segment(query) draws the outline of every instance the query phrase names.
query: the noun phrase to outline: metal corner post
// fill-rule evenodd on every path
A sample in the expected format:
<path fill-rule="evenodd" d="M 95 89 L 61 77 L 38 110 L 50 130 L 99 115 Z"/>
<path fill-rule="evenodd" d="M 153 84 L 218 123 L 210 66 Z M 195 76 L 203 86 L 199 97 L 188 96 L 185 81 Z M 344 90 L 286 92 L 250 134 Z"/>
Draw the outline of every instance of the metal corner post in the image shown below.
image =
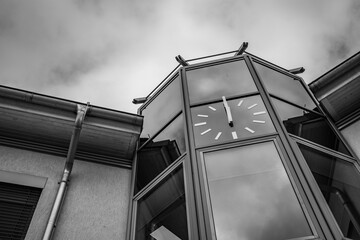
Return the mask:
<path fill-rule="evenodd" d="M 48 240 L 52 239 L 53 233 L 56 226 L 56 223 L 58 219 L 61 207 L 64 200 L 69 180 L 73 166 L 75 154 L 79 140 L 80 134 L 85 117 L 89 107 L 89 105 L 84 106 L 82 105 L 77 105 L 77 115 L 75 121 L 75 126 L 72 135 L 67 155 L 66 161 L 61 180 L 59 184 L 59 188 L 50 215 L 45 231 L 43 238 L 43 240 Z"/>

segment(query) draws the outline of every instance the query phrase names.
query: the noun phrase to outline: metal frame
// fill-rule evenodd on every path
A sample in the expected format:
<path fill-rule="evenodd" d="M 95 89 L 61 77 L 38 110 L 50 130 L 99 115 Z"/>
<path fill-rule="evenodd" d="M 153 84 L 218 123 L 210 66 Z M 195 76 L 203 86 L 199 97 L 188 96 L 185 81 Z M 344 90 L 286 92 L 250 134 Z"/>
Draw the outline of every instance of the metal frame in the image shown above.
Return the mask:
<path fill-rule="evenodd" d="M 138 201 L 161 183 L 167 177 L 178 168 L 183 168 L 184 174 L 184 180 L 185 178 L 185 170 L 183 166 L 184 159 L 186 159 L 186 154 L 183 154 L 167 168 L 163 171 L 154 179 L 149 183 L 132 198 L 131 210 L 132 214 L 131 221 L 131 225 L 128 230 L 128 237 L 131 239 L 135 239 L 136 229 L 136 224 Z"/>
<path fill-rule="evenodd" d="M 280 141 L 284 147 L 286 153 L 294 170 L 293 174 L 299 179 L 299 183 L 305 194 L 306 199 L 309 201 L 308 209 L 312 209 L 313 213 L 312 213 L 314 224 L 323 232 L 319 232 L 320 237 L 324 238 L 329 240 L 334 238 L 325 220 L 321 217 L 322 215 L 317 206 L 315 200 L 313 196 L 314 192 L 310 189 L 306 180 L 307 176 L 303 175 L 300 167 L 298 161 L 296 161 L 297 157 L 293 150 L 293 148 L 290 143 L 289 137 L 285 128 L 282 123 L 281 119 L 275 108 L 271 102 L 270 94 L 265 90 L 265 87 L 256 69 L 252 64 L 252 57 L 249 57 L 247 61 L 248 61 L 248 65 L 253 76 L 258 85 L 258 87 L 262 94 L 264 102 L 271 111 L 269 111 L 270 116 L 274 123 L 276 129 L 279 135 Z M 287 73 L 288 75 L 293 77 L 293 74 Z M 265 62 L 265 66 L 270 65 Z M 321 194 L 320 192 L 317 194 Z"/>
<path fill-rule="evenodd" d="M 207 176 L 205 166 L 205 159 L 204 154 L 211 152 L 221 151 L 225 149 L 236 148 L 240 148 L 246 146 L 254 145 L 259 143 L 272 142 L 278 154 L 280 160 L 284 168 L 284 170 L 287 175 L 297 200 L 311 231 L 312 231 L 314 235 L 301 237 L 296 239 L 302 240 L 315 239 L 319 239 L 318 234 L 312 220 L 304 203 L 304 200 L 301 195 L 294 178 L 290 172 L 288 164 L 288 160 L 286 160 L 279 143 L 280 140 L 277 134 L 272 135 L 267 137 L 259 137 L 255 139 L 247 139 L 239 142 L 235 142 L 228 144 L 225 146 L 212 146 L 197 150 L 198 162 L 199 167 L 201 170 L 202 186 L 204 190 L 205 194 L 206 203 L 206 207 L 210 221 L 206 221 L 209 225 L 210 231 L 207 232 L 209 239 L 216 239 L 215 229 L 215 225 L 213 221 L 213 217 L 210 196 L 208 187 Z"/>
<path fill-rule="evenodd" d="M 294 138 L 294 136 L 292 136 L 291 144 L 298 157 L 298 159 L 301 164 L 302 170 L 307 177 L 308 182 L 310 187 L 315 194 L 316 201 L 320 208 L 325 218 L 330 225 L 332 230 L 338 234 L 337 239 L 348 239 L 343 234 L 326 200 L 321 192 L 320 188 L 317 183 L 300 150 L 298 144 L 303 145 L 320 152 L 325 154 L 339 158 L 342 160 L 354 165 L 354 167 L 360 172 L 360 168 L 358 163 L 349 157 L 332 150 L 325 148 L 321 146 L 314 146 L 311 142 L 307 141 L 303 141 L 303 139 Z"/>
<path fill-rule="evenodd" d="M 343 143 L 346 148 L 353 157 L 357 157 L 355 153 L 342 135 L 338 130 L 336 126 L 327 113 L 323 108 L 322 104 L 318 101 L 317 100 L 314 95 L 309 89 L 305 83 L 305 81 L 299 76 L 291 73 L 285 69 L 282 68 L 274 64 L 260 58 L 256 56 L 252 55 L 253 61 L 263 65 L 276 71 L 294 78 L 294 79 L 298 80 L 308 94 L 319 110 L 319 111 L 325 118 L 331 127 L 335 134 Z M 273 94 L 269 95 L 275 96 L 277 96 Z M 359 159 L 356 160 L 360 163 Z M 276 97 L 280 99 L 282 98 Z M 297 104 L 293 104 L 294 106 Z"/>
<path fill-rule="evenodd" d="M 134 239 L 137 207 L 137 201 L 155 187 L 174 170 L 182 165 L 184 171 L 185 191 L 189 239 L 210 239 L 214 236 L 214 225 L 211 214 L 204 165 L 203 153 L 213 151 L 269 141 L 273 141 L 280 157 L 293 189 L 311 229 L 315 236 L 298 239 L 326 239 L 330 240 L 345 239 L 334 218 L 296 143 L 299 142 L 340 157 L 354 164 L 360 172 L 359 161 L 356 157 L 351 157 L 295 136 L 289 135 L 282 123 L 280 116 L 271 100 L 274 98 L 299 108 L 313 113 L 326 119 L 335 133 L 344 143 L 346 148 L 355 156 L 353 152 L 336 128 L 311 92 L 307 87 L 302 78 L 291 73 L 287 70 L 255 56 L 245 52 L 245 55 L 227 57 L 181 67 L 174 75 L 179 66 L 151 93 L 151 97 L 139 108 L 139 113 L 175 79 L 179 77 L 181 82 L 182 110 L 174 116 L 146 142 L 142 145 L 140 149 L 150 140 L 154 138 L 181 114 L 184 114 L 184 122 L 185 142 L 187 151 L 165 169 L 132 198 L 132 214 L 130 232 L 127 239 Z M 211 144 L 204 146 L 196 147 L 193 128 L 192 127 L 191 108 L 212 102 L 217 102 L 217 100 L 203 101 L 190 104 L 186 71 L 244 60 L 259 92 L 236 95 L 229 97 L 232 99 L 256 95 L 260 96 L 275 128 L 276 132 L 219 144 Z M 262 80 L 253 63 L 256 62 L 291 77 L 300 82 L 306 92 L 317 107 L 319 112 L 314 111 L 285 100 L 273 94 L 268 93 Z M 132 190 L 134 190 L 134 183 L 137 159 L 134 163 Z M 188 62 L 203 59 L 202 57 L 194 59 L 186 60 Z M 219 56 L 223 54 L 215 54 Z"/>

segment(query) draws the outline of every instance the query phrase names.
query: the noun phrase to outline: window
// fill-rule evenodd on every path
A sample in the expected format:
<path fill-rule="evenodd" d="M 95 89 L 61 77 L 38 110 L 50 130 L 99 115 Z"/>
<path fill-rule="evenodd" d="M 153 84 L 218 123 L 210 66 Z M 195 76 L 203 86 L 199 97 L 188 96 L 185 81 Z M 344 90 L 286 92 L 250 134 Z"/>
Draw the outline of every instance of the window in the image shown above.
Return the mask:
<path fill-rule="evenodd" d="M 170 165 L 177 159 L 186 151 L 185 147 L 184 124 L 183 114 L 181 114 L 171 122 L 163 131 L 153 139 L 147 142 L 147 144 L 138 151 L 138 157 L 135 190 L 135 194 L 148 184 L 152 180 L 165 169 Z"/>
<path fill-rule="evenodd" d="M 182 168 L 180 167 L 171 173 L 159 184 L 139 200 L 138 199 L 135 240 L 141 240 L 154 239 L 158 240 L 167 239 L 176 239 L 187 240 L 188 238 L 186 209 L 185 196 L 184 177 Z"/>
<path fill-rule="evenodd" d="M 360 240 L 360 224 L 359 220 L 360 212 L 360 175 L 354 164 L 354 163 L 329 154 L 298 143 L 300 149 L 318 185 L 334 216 L 345 237 L 356 240 Z"/>
<path fill-rule="evenodd" d="M 0 239 L 10 239 L 12 240 L 25 239 L 26 234 L 35 209 L 42 190 L 41 188 L 26 186 L 3 182 L 0 182 Z"/>
<path fill-rule="evenodd" d="M 305 216 L 293 189 L 284 167 L 281 159 L 273 142 L 265 142 L 257 144 L 220 150 L 205 152 L 203 158 L 205 167 L 215 229 L 217 240 L 249 239 L 256 240 L 280 240 L 304 237 L 313 235 Z"/>
<path fill-rule="evenodd" d="M 150 139 L 158 131 L 168 122 L 181 111 L 182 107 L 181 96 L 181 88 L 180 81 L 179 77 L 177 77 L 169 83 L 158 95 L 154 96 L 154 99 L 143 109 L 141 113 L 144 117 L 143 130 L 141 134 L 141 138 Z"/>
<path fill-rule="evenodd" d="M 223 96 L 231 96 L 254 92 L 258 91 L 245 63 L 243 60 L 212 66 L 208 66 L 203 68 L 186 71 L 187 77 L 190 101 L 191 104 L 201 101 L 201 102 L 213 100 L 221 98 Z"/>
<path fill-rule="evenodd" d="M 341 152 L 345 154 L 350 155 L 350 154 L 341 140 L 332 129 L 327 120 L 322 115 L 318 114 L 299 108 L 275 98 L 271 98 L 274 104 L 287 131 L 290 133 L 313 142 L 334 150 Z"/>
<path fill-rule="evenodd" d="M 289 101 L 300 106 L 311 110 L 315 110 L 316 106 L 314 102 L 311 98 L 309 94 L 299 80 L 293 78 L 280 72 L 270 68 L 258 63 L 254 62 L 256 69 L 259 73 L 261 79 L 269 93 L 281 98 Z"/>

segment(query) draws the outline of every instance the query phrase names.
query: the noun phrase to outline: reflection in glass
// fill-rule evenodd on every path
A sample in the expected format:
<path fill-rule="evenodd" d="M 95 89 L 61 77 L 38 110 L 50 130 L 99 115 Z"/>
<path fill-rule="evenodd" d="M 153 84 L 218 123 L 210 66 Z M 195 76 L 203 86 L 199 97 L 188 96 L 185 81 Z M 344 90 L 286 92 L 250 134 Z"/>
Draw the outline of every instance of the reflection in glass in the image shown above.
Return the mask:
<path fill-rule="evenodd" d="M 344 235 L 349 238 L 356 240 L 360 239 L 360 174 L 353 164 L 303 145 L 299 144 L 300 149 L 306 161 L 328 204 Z"/>
<path fill-rule="evenodd" d="M 205 105 L 191 108 L 191 110 L 195 139 L 195 143 L 197 147 L 213 143 L 219 143 L 257 136 L 264 134 L 274 133 L 275 131 L 274 127 L 265 107 L 259 95 L 249 97 L 236 99 L 227 101 L 229 107 L 232 115 L 233 123 L 232 127 L 229 125 L 226 111 L 225 110 L 223 102 L 212 103 Z"/>
<path fill-rule="evenodd" d="M 158 239 L 156 240 L 165 239 L 170 239 L 175 236 L 183 240 L 188 239 L 186 210 L 184 184 L 183 170 L 180 167 L 168 176 L 157 186 L 138 201 L 136 224 L 136 232 L 135 239 L 137 240 Z M 166 235 L 166 238 L 159 238 L 158 235 Z"/>
<path fill-rule="evenodd" d="M 272 100 L 288 132 L 316 143 L 334 150 L 341 152 L 345 154 L 350 155 L 350 154 L 342 142 L 334 132 L 325 118 L 313 113 L 304 110 L 279 100 L 272 98 Z"/>
<path fill-rule="evenodd" d="M 265 66 L 254 62 L 254 64 L 268 92 L 293 103 L 311 110 L 315 110 L 316 106 L 310 96 L 307 92 L 304 87 L 300 82 L 300 81 Z"/>
<path fill-rule="evenodd" d="M 204 154 L 205 164 L 217 239 L 218 240 L 231 240 L 235 239 L 250 240 L 273 240 L 288 239 L 307 236 L 311 236 L 312 234 L 281 161 L 273 142 L 267 142 L 258 144 L 206 153 Z"/>
<path fill-rule="evenodd" d="M 360 120 L 357 120 L 357 121 L 348 126 L 345 127 L 347 128 L 342 129 L 341 132 L 347 142 L 350 146 L 353 151 L 354 151 L 358 158 L 360 158 L 360 147 L 359 149 L 360 143 Z"/>
<path fill-rule="evenodd" d="M 157 136 L 138 151 L 138 160 L 136 176 L 135 194 L 145 186 L 161 172 L 177 159 L 180 155 L 186 151 L 185 146 L 184 127 L 184 123 L 183 114 L 181 114 L 172 122 Z"/>
<path fill-rule="evenodd" d="M 181 94 L 181 90 L 179 77 L 177 77 L 157 96 L 154 99 L 141 113 L 144 117 L 143 132 L 142 130 L 141 137 L 144 138 L 150 138 L 169 121 L 174 116 L 181 111 L 182 107 Z"/>
<path fill-rule="evenodd" d="M 213 66 L 209 66 L 204 68 L 187 71 L 187 77 L 190 100 L 190 103 L 197 103 L 195 102 L 219 99 L 223 96 L 230 96 L 253 92 L 257 92 L 257 89 L 250 74 L 245 62 L 241 61 L 231 62 Z"/>

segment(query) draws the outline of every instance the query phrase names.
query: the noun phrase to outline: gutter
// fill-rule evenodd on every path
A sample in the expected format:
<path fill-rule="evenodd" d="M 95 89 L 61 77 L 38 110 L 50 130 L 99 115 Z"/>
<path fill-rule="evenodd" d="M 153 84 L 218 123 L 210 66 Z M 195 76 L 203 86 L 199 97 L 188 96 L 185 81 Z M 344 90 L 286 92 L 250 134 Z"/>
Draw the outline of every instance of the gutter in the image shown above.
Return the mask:
<path fill-rule="evenodd" d="M 84 103 L 68 100 L 51 96 L 36 93 L 28 91 L 22 90 L 0 85 L 0 98 L 6 98 L 11 99 L 16 101 L 25 102 L 55 109 L 63 110 L 67 112 L 73 112 L 77 110 L 77 105 L 84 105 Z M 91 105 L 88 112 L 87 116 L 97 117 L 112 120 L 119 121 L 140 127 L 142 127 L 143 117 L 136 114 L 124 112 L 112 109 L 105 108 L 93 105 Z"/>
<path fill-rule="evenodd" d="M 75 155 L 79 140 L 80 134 L 85 117 L 89 107 L 88 105 L 84 106 L 85 105 L 77 105 L 77 114 L 75 122 L 75 127 L 73 131 L 65 165 L 56 198 L 52 208 L 50 216 L 44 233 L 43 240 L 48 240 L 52 239 L 52 238 L 63 202 L 65 197 L 66 191 L 68 187 L 68 182 L 72 171 Z"/>
<path fill-rule="evenodd" d="M 360 52 L 358 52 L 330 70 L 319 77 L 310 83 L 308 85 L 311 90 L 314 94 L 319 100 L 319 101 L 326 97 L 326 93 L 332 92 L 336 90 L 337 88 L 342 87 L 338 85 L 344 84 L 344 81 L 339 79 L 341 76 L 349 72 L 354 68 L 358 67 L 360 64 Z M 353 72 L 350 74 L 357 75 L 356 70 L 353 74 Z M 348 77 L 349 79 L 352 77 Z"/>

